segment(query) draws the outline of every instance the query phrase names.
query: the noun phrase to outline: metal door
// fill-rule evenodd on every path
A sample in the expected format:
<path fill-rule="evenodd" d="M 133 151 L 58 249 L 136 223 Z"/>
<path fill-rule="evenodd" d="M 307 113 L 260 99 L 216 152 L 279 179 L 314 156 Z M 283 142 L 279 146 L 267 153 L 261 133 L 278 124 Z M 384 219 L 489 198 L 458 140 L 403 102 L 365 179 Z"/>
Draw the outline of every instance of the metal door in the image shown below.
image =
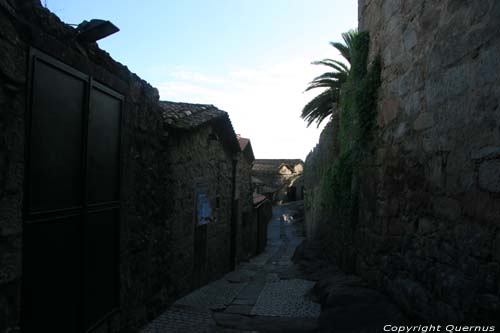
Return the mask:
<path fill-rule="evenodd" d="M 80 332 L 89 330 L 103 320 L 118 307 L 118 273 L 119 189 L 120 176 L 119 157 L 122 96 L 93 81 L 91 77 L 77 71 L 37 51 L 32 49 L 30 67 L 30 87 L 27 117 L 28 121 L 27 131 L 26 176 L 24 215 L 22 328 L 26 332 Z"/>
<path fill-rule="evenodd" d="M 194 241 L 194 250 L 193 281 L 193 289 L 198 288 L 204 285 L 208 282 L 207 273 L 207 224 L 195 226 Z"/>

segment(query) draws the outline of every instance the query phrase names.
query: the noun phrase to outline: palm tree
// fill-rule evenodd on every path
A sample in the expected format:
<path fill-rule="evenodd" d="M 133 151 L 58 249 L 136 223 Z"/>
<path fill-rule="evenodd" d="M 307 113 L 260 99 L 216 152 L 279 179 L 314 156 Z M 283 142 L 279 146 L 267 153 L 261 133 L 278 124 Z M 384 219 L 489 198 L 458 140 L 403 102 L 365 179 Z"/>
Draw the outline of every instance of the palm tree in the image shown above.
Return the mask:
<path fill-rule="evenodd" d="M 345 44 L 337 42 L 330 42 L 331 45 L 336 48 L 347 61 L 349 66 L 342 62 L 331 59 L 324 59 L 320 61 L 315 61 L 311 64 L 318 65 L 324 65 L 333 69 L 333 71 L 327 72 L 313 79 L 309 84 L 305 92 L 315 88 L 327 88 L 305 105 L 300 116 L 307 122 L 307 126 L 316 121 L 318 126 L 323 120 L 337 112 L 340 99 L 340 91 L 342 86 L 346 81 L 348 76 L 351 63 L 353 46 L 358 33 L 355 29 L 351 31 L 341 34 Z"/>

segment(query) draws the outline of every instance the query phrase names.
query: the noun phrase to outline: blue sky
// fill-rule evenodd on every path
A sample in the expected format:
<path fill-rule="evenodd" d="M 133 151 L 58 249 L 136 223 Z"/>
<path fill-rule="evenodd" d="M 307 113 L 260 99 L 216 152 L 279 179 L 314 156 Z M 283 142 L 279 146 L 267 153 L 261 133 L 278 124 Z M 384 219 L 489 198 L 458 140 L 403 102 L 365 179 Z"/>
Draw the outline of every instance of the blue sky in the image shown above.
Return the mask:
<path fill-rule="evenodd" d="M 357 26 L 357 0 L 123 0 L 42 0 L 50 10 L 57 14 L 64 22 L 76 24 L 86 19 L 97 18 L 111 20 L 121 31 L 100 41 L 99 46 L 109 52 L 114 59 L 126 65 L 132 71 L 159 89 L 161 98 L 166 100 L 212 104 L 228 112 L 236 132 L 250 138 L 257 158 L 304 158 L 317 142 L 320 130 L 313 125 L 308 129 L 299 117 L 302 106 L 319 92 L 302 93 L 308 82 L 327 69 L 320 66 L 313 66 L 309 62 L 327 57 L 338 58 L 338 54 L 327 42 L 341 40 L 341 33 Z"/>

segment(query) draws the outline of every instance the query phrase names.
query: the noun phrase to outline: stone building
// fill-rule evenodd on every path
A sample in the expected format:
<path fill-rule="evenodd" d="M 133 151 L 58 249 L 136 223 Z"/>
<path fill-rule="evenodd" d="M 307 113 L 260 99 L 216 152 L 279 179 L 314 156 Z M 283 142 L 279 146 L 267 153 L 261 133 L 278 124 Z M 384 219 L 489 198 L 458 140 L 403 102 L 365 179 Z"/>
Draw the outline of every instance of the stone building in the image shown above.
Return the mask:
<path fill-rule="evenodd" d="M 165 176 L 169 194 L 169 208 L 167 215 L 171 231 L 170 244 L 173 250 L 170 262 L 172 278 L 176 295 L 184 295 L 189 291 L 219 277 L 230 270 L 236 262 L 237 223 L 241 219 L 233 206 L 233 199 L 238 200 L 236 185 L 237 159 L 240 152 L 240 148 L 227 113 L 211 105 L 166 102 L 162 101 L 161 106 L 165 123 L 172 127 L 168 135 L 166 149 L 167 172 Z"/>
<path fill-rule="evenodd" d="M 239 159 L 237 171 L 239 201 L 238 206 L 240 220 L 238 226 L 240 232 L 238 232 L 239 236 L 238 258 L 241 260 L 245 260 L 257 253 L 257 241 L 258 235 L 257 224 L 254 218 L 253 199 L 253 195 L 251 175 L 252 166 L 255 159 L 250 140 L 248 138 L 244 138 L 238 135 L 238 140 L 242 154 Z"/>
<path fill-rule="evenodd" d="M 63 23 L 36 0 L 1 0 L 0 8 L 0 333 L 21 330 L 27 332 L 136 331 L 190 289 L 229 270 L 236 260 L 236 233 L 235 181 L 236 163 L 240 148 L 226 113 L 207 105 L 189 106 L 189 110 L 173 112 L 159 101 L 158 91 L 117 62 L 77 30 Z"/>
<path fill-rule="evenodd" d="M 288 201 L 301 200 L 303 196 L 304 188 L 301 181 L 304 166 L 304 162 L 299 159 L 256 159 L 252 169 L 252 174 L 255 180 L 254 183 L 260 188 L 261 192 L 260 193 L 265 195 L 274 202 L 283 202 Z M 259 182 L 264 182 L 265 185 L 255 183 L 258 179 Z"/>
<path fill-rule="evenodd" d="M 166 207 L 155 203 L 167 201 L 168 197 L 162 177 L 165 166 L 165 128 L 158 105 L 158 92 L 92 43 L 81 40 L 76 30 L 64 24 L 37 1 L 0 1 L 0 253 L 0 331 L 14 331 L 20 327 L 26 332 L 57 331 L 76 331 L 78 326 L 88 329 L 95 327 L 134 327 L 168 303 L 172 295 L 168 290 L 168 258 L 169 249 L 164 222 Z"/>
<path fill-rule="evenodd" d="M 254 245 L 256 253 L 261 253 L 265 249 L 267 242 L 267 238 L 268 224 L 272 217 L 273 211 L 272 206 L 272 202 L 265 196 L 257 193 L 253 193 L 254 221 L 254 232 L 256 232 L 256 242 Z"/>

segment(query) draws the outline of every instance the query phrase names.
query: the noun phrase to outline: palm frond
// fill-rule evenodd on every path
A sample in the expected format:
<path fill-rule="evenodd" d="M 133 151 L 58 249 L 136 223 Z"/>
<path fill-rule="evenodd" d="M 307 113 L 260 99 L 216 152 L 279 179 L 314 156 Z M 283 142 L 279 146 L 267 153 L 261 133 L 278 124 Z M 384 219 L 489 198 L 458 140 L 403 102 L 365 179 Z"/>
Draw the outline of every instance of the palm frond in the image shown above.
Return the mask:
<path fill-rule="evenodd" d="M 344 72 L 327 72 L 323 74 L 322 74 L 319 76 L 315 78 L 314 78 L 312 82 L 319 80 L 327 79 L 336 80 L 340 81 L 342 84 L 346 80 L 348 73 Z"/>
<path fill-rule="evenodd" d="M 350 64 L 352 60 L 352 56 L 351 52 L 354 48 L 353 46 L 358 35 L 358 31 L 354 29 L 349 31 L 342 34 L 342 37 L 344 41 L 344 45 L 343 43 L 335 42 L 330 42 L 331 45 L 337 49 L 346 60 L 347 60 Z"/>
<path fill-rule="evenodd" d="M 318 125 L 326 118 L 332 114 L 334 109 L 335 103 L 332 103 L 332 90 L 326 90 L 314 98 L 308 103 L 304 107 L 301 116 L 307 123 L 308 128 L 315 120 Z"/>
<path fill-rule="evenodd" d="M 305 91 L 307 91 L 318 88 L 326 89 L 307 103 L 304 107 L 300 116 L 307 122 L 307 126 L 316 121 L 318 125 L 325 119 L 335 113 L 340 102 L 341 91 L 342 85 L 346 82 L 350 72 L 350 66 L 356 55 L 352 53 L 355 48 L 355 44 L 359 36 L 358 30 L 351 30 L 342 34 L 344 43 L 336 42 L 329 43 L 338 50 L 343 57 L 347 60 L 347 64 L 337 60 L 327 58 L 319 61 L 311 62 L 315 65 L 323 65 L 331 68 L 335 71 L 327 72 L 314 78 L 308 85 Z"/>
<path fill-rule="evenodd" d="M 339 61 L 331 59 L 322 59 L 324 60 L 317 61 L 313 61 L 312 64 L 317 65 L 323 65 L 331 67 L 340 72 L 348 72 L 349 70 L 348 66 L 345 64 Z"/>
<path fill-rule="evenodd" d="M 341 43 L 337 42 L 330 42 L 330 44 L 338 50 L 342 56 L 343 57 L 350 63 L 351 63 L 351 58 L 352 60 L 350 49 L 345 45 Z"/>
<path fill-rule="evenodd" d="M 343 85 L 337 81 L 331 82 L 333 81 L 325 80 L 319 80 L 321 81 L 316 81 L 309 83 L 308 87 L 303 91 L 306 92 L 316 88 L 338 89 Z"/>
<path fill-rule="evenodd" d="M 357 29 L 353 29 L 349 31 L 341 34 L 346 46 L 351 49 L 354 44 L 354 42 L 356 39 L 359 33 Z"/>

